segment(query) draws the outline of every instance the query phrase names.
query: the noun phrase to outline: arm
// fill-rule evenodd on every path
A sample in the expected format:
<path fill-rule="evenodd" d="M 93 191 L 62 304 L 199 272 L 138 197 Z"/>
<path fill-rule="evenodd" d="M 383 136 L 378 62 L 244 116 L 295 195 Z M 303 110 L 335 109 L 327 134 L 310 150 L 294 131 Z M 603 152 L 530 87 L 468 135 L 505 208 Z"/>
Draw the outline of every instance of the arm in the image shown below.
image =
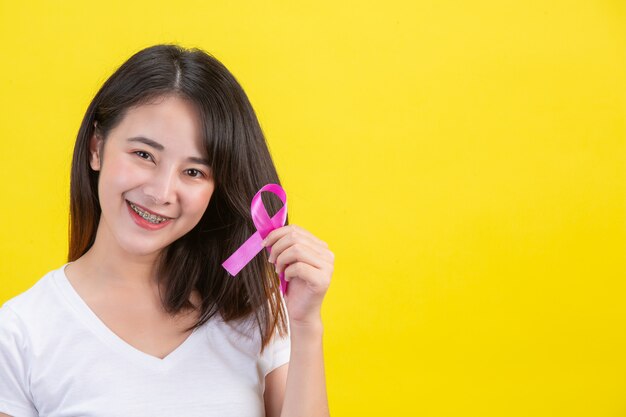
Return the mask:
<path fill-rule="evenodd" d="M 326 388 L 322 341 L 323 329 L 321 319 L 318 325 L 302 327 L 291 326 L 292 340 L 289 372 L 287 376 L 285 395 L 281 417 L 306 416 L 325 417 L 329 416 L 329 411 Z"/>
<path fill-rule="evenodd" d="M 266 416 L 271 417 L 329 417 L 329 409 L 326 390 L 323 349 L 323 326 L 321 316 L 321 305 L 329 286 L 334 264 L 334 255 L 328 248 L 327 244 L 298 226 L 290 225 L 272 231 L 267 237 L 264 244 L 272 249 L 268 261 L 275 264 L 277 274 L 284 273 L 285 280 L 290 282 L 285 298 L 289 319 L 291 349 L 289 365 L 277 369 L 266 376 Z"/>
<path fill-rule="evenodd" d="M 37 411 L 33 403 L 29 385 L 32 351 L 27 329 L 24 321 L 11 307 L 5 304 L 0 309 L 0 417 L 15 416 L 38 416 Z"/>
<path fill-rule="evenodd" d="M 329 416 L 329 410 L 327 398 L 324 367 L 322 335 L 323 331 L 321 321 L 318 326 L 300 328 L 292 326 L 290 362 L 274 370 L 266 376 L 265 407 L 267 417 L 314 416 Z"/>
<path fill-rule="evenodd" d="M 264 394 L 265 412 L 265 417 L 280 417 L 285 394 L 285 389 L 289 367 L 289 363 L 287 363 L 267 374 L 265 378 L 265 390 Z"/>

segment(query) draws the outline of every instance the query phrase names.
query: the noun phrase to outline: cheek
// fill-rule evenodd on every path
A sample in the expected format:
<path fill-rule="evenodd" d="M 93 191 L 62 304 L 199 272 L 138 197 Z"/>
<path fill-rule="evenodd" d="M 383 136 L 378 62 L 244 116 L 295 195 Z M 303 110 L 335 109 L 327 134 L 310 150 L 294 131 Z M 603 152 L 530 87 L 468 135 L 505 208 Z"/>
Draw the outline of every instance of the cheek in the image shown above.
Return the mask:
<path fill-rule="evenodd" d="M 208 186 L 206 190 L 197 191 L 191 195 L 189 202 L 189 206 L 192 211 L 196 212 L 198 216 L 201 216 L 205 211 L 209 203 L 213 193 L 213 188 L 211 185 L 210 189 Z"/>
<path fill-rule="evenodd" d="M 105 159 L 103 169 L 101 173 L 101 177 L 106 179 L 106 184 L 101 184 L 105 192 L 108 190 L 123 191 L 134 187 L 142 181 L 142 177 L 146 175 L 146 171 L 137 168 L 137 166 L 126 160 L 123 158 L 115 158 Z"/>

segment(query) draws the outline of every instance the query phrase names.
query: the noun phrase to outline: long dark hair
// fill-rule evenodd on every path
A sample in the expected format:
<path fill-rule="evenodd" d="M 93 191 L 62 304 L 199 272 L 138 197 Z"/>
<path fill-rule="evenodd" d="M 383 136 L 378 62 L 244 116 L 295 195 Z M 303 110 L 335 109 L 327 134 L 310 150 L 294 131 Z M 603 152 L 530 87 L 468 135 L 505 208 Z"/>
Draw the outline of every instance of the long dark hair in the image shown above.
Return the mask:
<path fill-rule="evenodd" d="M 251 104 L 237 80 L 216 58 L 198 48 L 187 49 L 174 44 L 162 44 L 146 48 L 134 54 L 107 79 L 90 104 L 80 126 L 74 150 L 71 172 L 69 248 L 68 261 L 72 262 L 82 256 L 94 243 L 101 212 L 98 196 L 98 172 L 91 170 L 89 163 L 89 141 L 94 134 L 106 140 L 109 132 L 121 122 L 130 107 L 144 104 L 162 96 L 175 94 L 196 104 L 201 116 L 203 142 L 212 169 L 215 187 L 207 209 L 196 227 L 163 250 L 156 268 L 159 283 L 165 289 L 161 296 L 164 308 L 172 315 L 192 307 L 189 298 L 194 288 L 200 293 L 202 300 L 199 320 L 188 331 L 201 326 L 219 312 L 224 321 L 250 319 L 259 326 L 263 351 L 276 331 L 282 336 L 287 335 L 287 316 L 279 290 L 279 281 L 273 267 L 261 256 L 256 257 L 235 277 L 231 277 L 220 265 L 256 230 L 251 219 L 250 202 L 255 193 L 266 183 L 280 184 L 264 135 Z M 262 195 L 270 216 L 283 205 L 274 195 Z"/>

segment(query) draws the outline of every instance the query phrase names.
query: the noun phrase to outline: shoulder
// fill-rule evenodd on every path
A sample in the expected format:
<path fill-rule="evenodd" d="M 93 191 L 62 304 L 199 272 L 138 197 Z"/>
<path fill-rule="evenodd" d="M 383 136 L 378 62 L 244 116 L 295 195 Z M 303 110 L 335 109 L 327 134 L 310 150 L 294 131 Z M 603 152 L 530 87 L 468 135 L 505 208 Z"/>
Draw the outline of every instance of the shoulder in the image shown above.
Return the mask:
<path fill-rule="evenodd" d="M 32 342 L 30 334 L 24 322 L 14 310 L 5 304 L 0 309 L 0 367 L 4 371 L 15 366 L 20 366 L 27 360 L 32 351 Z"/>
<path fill-rule="evenodd" d="M 41 300 L 42 297 L 45 297 L 49 287 L 52 285 L 52 281 L 57 273 L 61 271 L 61 268 L 49 271 L 39 279 L 29 288 L 25 291 L 5 301 L 3 305 L 12 307 L 15 311 L 31 306 Z"/>
<path fill-rule="evenodd" d="M 31 324 L 39 324 L 46 322 L 46 318 L 50 313 L 50 305 L 55 305 L 52 301 L 56 295 L 54 285 L 54 281 L 60 269 L 56 269 L 47 273 L 33 284 L 29 289 L 5 301 L 0 308 L 0 328 L 5 331 L 10 328 L 15 330 L 19 327 L 23 329 Z"/>
<path fill-rule="evenodd" d="M 18 339 L 23 340 L 26 335 L 25 327 L 23 322 L 13 309 L 5 304 L 0 309 L 0 341 L 6 342 L 10 340 L 14 341 Z"/>
<path fill-rule="evenodd" d="M 259 355 L 261 351 L 262 340 L 260 328 L 253 314 L 244 319 L 238 319 L 225 321 L 218 313 L 213 325 L 210 330 L 213 334 L 215 340 L 223 340 L 228 343 L 237 345 L 239 348 L 247 350 L 250 355 Z M 284 349 L 285 347 L 289 348 L 289 335 L 282 337 L 275 331 L 270 342 L 270 347 Z M 267 347 L 263 353 L 267 355 Z"/>
<path fill-rule="evenodd" d="M 216 340 L 222 340 L 227 343 L 235 345 L 242 349 L 248 350 L 249 355 L 255 349 L 260 340 L 260 336 L 256 322 L 250 318 L 226 320 L 217 312 L 211 331 Z"/>

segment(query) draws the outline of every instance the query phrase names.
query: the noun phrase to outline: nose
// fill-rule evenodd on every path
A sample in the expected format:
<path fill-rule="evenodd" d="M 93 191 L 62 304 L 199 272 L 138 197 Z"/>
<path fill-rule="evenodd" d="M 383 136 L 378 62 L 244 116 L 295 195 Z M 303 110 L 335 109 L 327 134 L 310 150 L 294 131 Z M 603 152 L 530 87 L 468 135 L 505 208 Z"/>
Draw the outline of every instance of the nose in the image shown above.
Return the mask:
<path fill-rule="evenodd" d="M 162 165 L 159 169 L 155 171 L 153 177 L 144 185 L 143 190 L 144 193 L 148 198 L 153 200 L 156 205 L 167 205 L 176 201 L 177 177 L 175 169 Z"/>

